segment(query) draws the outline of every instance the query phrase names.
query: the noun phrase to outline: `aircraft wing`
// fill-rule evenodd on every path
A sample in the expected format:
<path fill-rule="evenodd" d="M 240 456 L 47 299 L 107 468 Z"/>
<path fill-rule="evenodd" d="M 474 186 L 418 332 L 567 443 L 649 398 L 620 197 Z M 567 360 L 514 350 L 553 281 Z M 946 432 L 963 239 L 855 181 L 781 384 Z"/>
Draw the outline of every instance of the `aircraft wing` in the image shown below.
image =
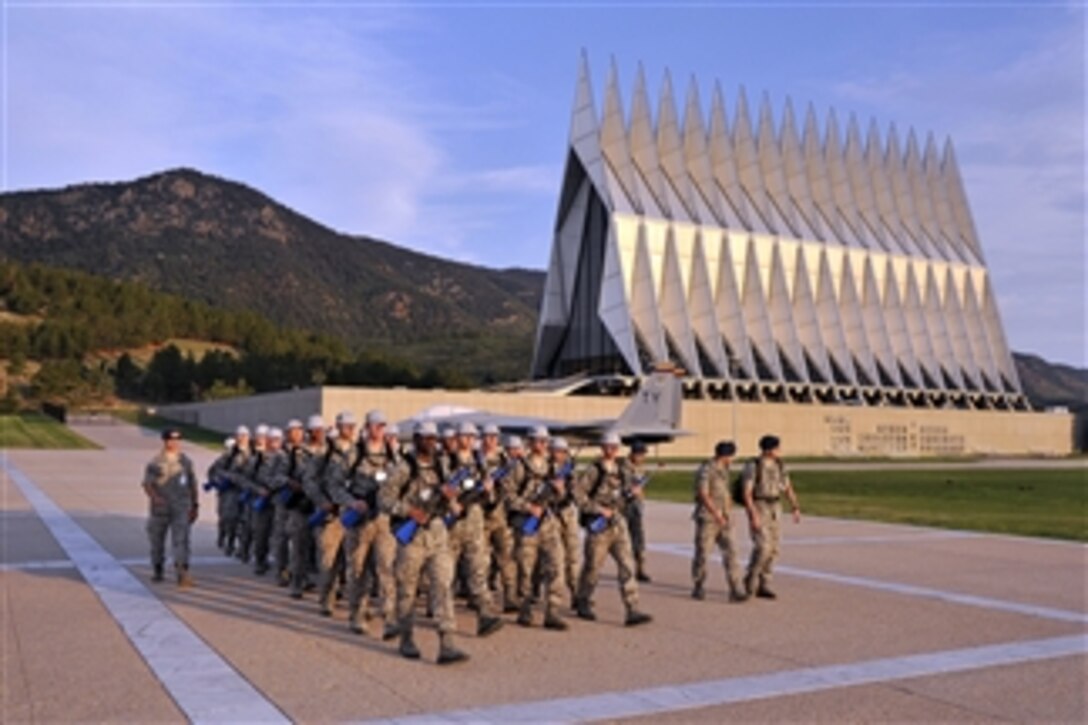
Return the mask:
<path fill-rule="evenodd" d="M 416 424 L 425 421 L 433 421 L 440 429 L 444 426 L 456 426 L 469 421 L 481 430 L 484 425 L 491 424 L 498 426 L 503 433 L 524 436 L 534 427 L 545 425 L 553 435 L 560 435 L 565 426 L 562 421 L 544 418 L 499 414 L 481 410 L 462 410 L 453 412 L 425 410 L 410 418 L 398 422 L 398 426 L 404 435 L 410 436 Z"/>

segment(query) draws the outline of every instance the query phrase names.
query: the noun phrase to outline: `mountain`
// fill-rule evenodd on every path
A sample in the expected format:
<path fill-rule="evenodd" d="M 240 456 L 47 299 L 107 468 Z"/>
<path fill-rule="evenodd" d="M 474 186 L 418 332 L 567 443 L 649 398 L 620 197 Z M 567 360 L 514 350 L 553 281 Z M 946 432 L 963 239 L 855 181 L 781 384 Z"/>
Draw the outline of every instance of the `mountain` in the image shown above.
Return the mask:
<path fill-rule="evenodd" d="M 544 273 L 522 269 L 498 270 L 454 262 L 408 250 L 383 241 L 340 234 L 297 213 L 250 187 L 189 169 L 178 169 L 123 183 L 78 185 L 59 190 L 25 191 L 0 195 L 1 257 L 79 269 L 111 278 L 140 281 L 151 287 L 228 308 L 253 310 L 284 326 L 325 332 L 367 346 L 389 349 L 422 365 L 451 366 L 477 380 L 522 378 L 527 374 Z M 1028 397 L 1037 408 L 1064 404 L 1072 409 L 1085 407 L 1088 371 L 1049 363 L 1035 356 L 1015 353 L 1015 360 Z"/>
<path fill-rule="evenodd" d="M 1012 353 L 1026 395 L 1035 407 L 1040 409 L 1053 406 L 1063 406 L 1075 411 L 1088 408 L 1088 369 L 1071 367 L 1067 365 L 1051 363 L 1037 356 L 1021 353 Z"/>
<path fill-rule="evenodd" d="M 4 229 L 0 257 L 77 269 L 112 278 L 139 281 L 151 287 L 228 308 L 255 310 L 279 324 L 329 333 L 358 343 L 395 348 L 402 354 L 419 353 L 427 364 L 455 353 L 460 364 L 483 377 L 517 378 L 526 375 L 544 275 L 540 272 L 521 269 L 498 270 L 454 262 L 408 250 L 376 239 L 343 235 L 323 226 L 247 186 L 189 169 L 178 169 L 123 183 L 77 185 L 58 190 L 24 191 L 0 195 L 0 223 Z"/>

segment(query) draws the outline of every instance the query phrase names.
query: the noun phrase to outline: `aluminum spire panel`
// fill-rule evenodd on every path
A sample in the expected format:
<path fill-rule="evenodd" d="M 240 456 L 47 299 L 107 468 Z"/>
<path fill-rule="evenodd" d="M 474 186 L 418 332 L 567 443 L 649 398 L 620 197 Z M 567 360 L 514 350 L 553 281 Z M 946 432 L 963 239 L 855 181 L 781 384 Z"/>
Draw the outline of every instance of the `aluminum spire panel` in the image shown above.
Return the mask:
<path fill-rule="evenodd" d="M 793 290 L 793 317 L 797 332 L 797 337 L 810 365 L 810 372 L 814 372 L 819 379 L 827 383 L 833 383 L 835 379 L 824 342 L 811 283 L 811 277 L 805 259 L 804 251 L 800 247 L 797 251 Z"/>
<path fill-rule="evenodd" d="M 746 322 L 746 315 L 737 274 L 737 267 L 728 238 L 724 232 L 718 241 L 719 259 L 715 303 L 716 319 L 727 344 L 729 353 L 736 358 L 748 377 L 756 379 L 757 373 L 752 352 L 753 344 L 749 338 Z M 704 252 L 708 260 L 713 259 L 715 247 L 714 240 L 703 235 Z M 755 284 L 758 285 L 758 271 L 755 271 Z"/>
<path fill-rule="evenodd" d="M 744 225 L 738 214 L 729 208 L 716 184 L 710 162 L 710 153 L 697 84 L 693 77 L 689 84 L 686 98 L 682 137 L 684 164 L 691 182 L 689 186 L 689 208 L 692 208 L 701 223 L 742 229 Z"/>
<path fill-rule="evenodd" d="M 785 381 L 771 323 L 769 308 L 761 277 L 754 239 L 750 238 L 745 255 L 745 271 L 742 304 L 744 315 L 744 323 L 753 349 L 763 361 L 772 380 Z"/>
<path fill-rule="evenodd" d="M 952 146 L 947 143 L 941 156 L 932 135 L 907 134 L 904 150 L 893 124 L 884 138 L 873 122 L 865 135 L 852 114 L 843 135 L 833 110 L 822 129 L 809 103 L 801 130 L 788 98 L 778 125 L 765 92 L 754 125 L 743 88 L 730 125 L 717 83 L 706 118 L 695 79 L 688 84 L 681 121 L 670 75 L 665 71 L 658 97 L 651 102 L 641 65 L 633 86 L 629 113 L 622 100 L 615 62 L 611 66 L 599 117 L 584 55 L 575 86 L 567 159 L 557 211 L 533 361 L 533 375 L 638 374 L 671 357 L 697 378 L 729 379 L 734 355 L 747 380 L 777 384 L 752 389 L 789 401 L 834 401 L 837 394 L 864 404 L 947 405 L 993 409 L 1023 402 Z M 723 390 L 713 385 L 688 388 L 692 392 Z"/>

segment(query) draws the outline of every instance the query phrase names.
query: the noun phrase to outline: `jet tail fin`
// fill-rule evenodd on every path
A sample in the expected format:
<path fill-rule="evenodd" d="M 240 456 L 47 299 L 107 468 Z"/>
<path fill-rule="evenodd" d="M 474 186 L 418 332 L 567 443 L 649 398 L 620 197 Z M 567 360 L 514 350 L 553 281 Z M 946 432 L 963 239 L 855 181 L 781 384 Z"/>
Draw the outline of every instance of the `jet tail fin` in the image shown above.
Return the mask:
<path fill-rule="evenodd" d="M 655 371 L 644 381 L 633 399 L 616 421 L 616 427 L 624 431 L 649 431 L 678 430 L 681 420 L 682 386 L 681 380 L 672 371 Z"/>

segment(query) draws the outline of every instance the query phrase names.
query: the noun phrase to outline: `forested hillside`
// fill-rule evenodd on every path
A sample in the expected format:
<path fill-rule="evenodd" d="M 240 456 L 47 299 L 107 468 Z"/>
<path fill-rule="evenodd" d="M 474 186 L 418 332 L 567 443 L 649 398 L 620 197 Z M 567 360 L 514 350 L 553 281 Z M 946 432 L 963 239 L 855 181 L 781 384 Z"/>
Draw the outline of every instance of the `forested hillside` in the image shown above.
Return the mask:
<path fill-rule="evenodd" d="M 183 168 L 124 183 L 79 185 L 57 190 L 15 192 L 0 196 L 0 220 L 5 232 L 0 243 L 0 258 L 77 269 L 112 279 L 140 281 L 153 290 L 169 292 L 221 308 L 254 311 L 279 325 L 331 334 L 350 344 L 392 345 L 419 364 L 448 366 L 476 380 L 513 379 L 526 375 L 544 275 L 537 271 L 488 269 L 424 255 L 377 240 L 339 234 L 295 212 L 250 187 Z"/>
<path fill-rule="evenodd" d="M 4 406 L 8 409 L 46 401 L 77 405 L 105 402 L 117 395 L 133 399 L 163 402 L 181 402 L 318 384 L 436 386 L 466 386 L 468 380 L 445 370 L 421 369 L 404 360 L 367 349 L 352 350 L 332 336 L 280 326 L 253 312 L 224 310 L 177 296 L 153 291 L 141 283 L 111 281 L 79 272 L 42 266 L 2 262 L 0 266 L 0 356 L 6 373 Z M 212 343 L 195 346 L 181 341 Z"/>

